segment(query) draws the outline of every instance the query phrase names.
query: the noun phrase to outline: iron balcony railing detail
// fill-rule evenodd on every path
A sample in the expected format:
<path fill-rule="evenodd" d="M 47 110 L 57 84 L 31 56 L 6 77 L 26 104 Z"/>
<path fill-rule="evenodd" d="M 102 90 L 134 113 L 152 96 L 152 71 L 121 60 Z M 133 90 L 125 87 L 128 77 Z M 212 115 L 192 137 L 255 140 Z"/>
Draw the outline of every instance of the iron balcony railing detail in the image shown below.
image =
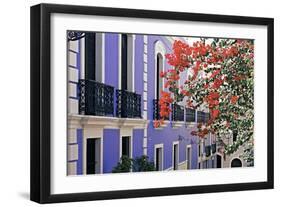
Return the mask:
<path fill-rule="evenodd" d="M 164 118 L 164 120 L 169 120 L 169 117 L 161 117 L 160 114 L 160 110 L 159 99 L 153 99 L 153 120 L 161 120 L 159 119 Z"/>
<path fill-rule="evenodd" d="M 186 109 L 186 122 L 195 122 L 195 119 L 196 113 L 195 109 L 187 108 Z"/>
<path fill-rule="evenodd" d="M 114 116 L 114 87 L 101 83 L 91 80 L 80 79 L 79 82 L 79 114 L 89 115 L 102 116 Z"/>
<path fill-rule="evenodd" d="M 159 120 L 160 118 L 160 112 L 159 99 L 153 99 L 153 120 Z"/>
<path fill-rule="evenodd" d="M 141 118 L 141 95 L 131 92 L 124 90 L 116 90 L 116 98 L 117 103 L 116 108 L 116 116 L 122 118 Z"/>
<path fill-rule="evenodd" d="M 200 123 L 207 123 L 209 119 L 210 116 L 209 113 L 203 112 L 201 111 L 197 111 L 197 122 Z"/>
<path fill-rule="evenodd" d="M 173 105 L 172 103 L 172 121 L 184 121 L 184 109 L 183 107 L 179 105 L 174 103 Z"/>

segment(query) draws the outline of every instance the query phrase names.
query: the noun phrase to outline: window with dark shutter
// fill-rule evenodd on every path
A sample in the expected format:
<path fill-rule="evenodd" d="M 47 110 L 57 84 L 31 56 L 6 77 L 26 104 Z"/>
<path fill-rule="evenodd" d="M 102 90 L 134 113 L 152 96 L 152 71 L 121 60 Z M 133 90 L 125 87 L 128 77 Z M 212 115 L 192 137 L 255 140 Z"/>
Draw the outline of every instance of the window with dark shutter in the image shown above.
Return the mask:
<path fill-rule="evenodd" d="M 128 89 L 127 78 L 127 69 L 128 71 L 127 64 L 128 48 L 128 39 L 127 34 L 122 34 L 121 47 L 121 88 L 122 90 L 126 90 Z"/>
<path fill-rule="evenodd" d="M 156 82 L 157 87 L 156 85 L 157 88 L 156 91 L 157 95 L 156 93 L 156 98 L 159 99 L 160 97 L 159 89 L 160 79 L 160 66 L 161 54 L 158 53 L 157 55 L 156 62 L 157 62 L 156 65 L 157 69 L 156 67 L 157 70 L 156 75 L 157 73 Z"/>
<path fill-rule="evenodd" d="M 85 34 L 85 78 L 89 80 L 96 80 L 95 73 L 96 75 L 96 67 L 95 61 L 96 53 L 96 34 L 94 33 L 90 33 L 90 32 Z"/>
<path fill-rule="evenodd" d="M 125 156 L 130 157 L 130 138 L 129 136 L 125 136 L 123 137 L 122 138 L 122 156 Z"/>

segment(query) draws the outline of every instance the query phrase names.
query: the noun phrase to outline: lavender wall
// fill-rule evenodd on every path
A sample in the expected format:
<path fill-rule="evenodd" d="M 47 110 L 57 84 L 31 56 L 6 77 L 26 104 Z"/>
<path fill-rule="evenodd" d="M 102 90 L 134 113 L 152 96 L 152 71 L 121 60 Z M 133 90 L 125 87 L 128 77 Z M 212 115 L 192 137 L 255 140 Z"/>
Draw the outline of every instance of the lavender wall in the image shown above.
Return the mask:
<path fill-rule="evenodd" d="M 106 173 L 111 173 L 113 168 L 116 166 L 119 160 L 119 142 L 120 130 L 118 129 L 104 129 L 103 134 L 103 172 Z"/>
<path fill-rule="evenodd" d="M 135 92 L 139 94 L 142 94 L 143 92 L 143 79 L 140 77 L 143 77 L 144 66 L 143 57 L 144 46 L 143 39 L 143 35 L 136 35 L 135 42 L 135 75 L 134 79 L 135 83 Z"/>
<path fill-rule="evenodd" d="M 119 153 L 120 147 L 120 130 L 118 129 L 104 129 L 103 134 L 103 172 L 106 173 L 111 173 L 113 168 L 118 164 L 120 152 Z M 133 158 L 138 157 L 143 155 L 142 151 L 143 133 L 143 129 L 134 129 L 133 132 Z"/>
<path fill-rule="evenodd" d="M 114 86 L 116 90 L 117 88 L 118 90 L 118 64 L 119 60 L 118 43 L 118 34 L 109 33 L 105 33 L 105 83 L 108 85 Z"/>
<path fill-rule="evenodd" d="M 143 150 L 142 146 L 143 144 L 144 130 L 142 129 L 134 129 L 133 132 L 133 158 L 142 156 L 143 154 Z"/>
<path fill-rule="evenodd" d="M 192 148 L 192 162 L 191 167 L 192 169 L 197 168 L 198 157 L 197 156 L 197 146 L 196 142 L 191 142 L 192 138 L 190 134 L 191 130 L 191 129 L 183 127 L 175 129 L 173 129 L 169 124 L 168 126 L 163 128 L 164 129 L 154 129 L 153 125 L 149 123 L 148 132 L 148 155 L 151 161 L 154 160 L 154 145 L 163 143 L 164 147 L 164 169 L 166 169 L 172 167 L 172 160 L 173 142 L 175 141 L 179 141 L 179 158 L 179 162 L 182 162 L 186 160 L 186 146 L 191 144 Z M 178 140 L 179 136 L 184 137 L 184 139 L 180 141 Z"/>
<path fill-rule="evenodd" d="M 136 35 L 135 38 L 135 74 L 134 78 L 135 86 L 135 92 L 138 94 L 142 95 L 141 107 L 141 111 L 143 111 L 143 78 L 144 64 L 143 60 L 144 48 L 143 35 Z"/>
<path fill-rule="evenodd" d="M 77 175 L 79 175 L 83 174 L 83 130 L 81 129 L 77 129 L 77 136 L 78 152 L 77 168 Z"/>

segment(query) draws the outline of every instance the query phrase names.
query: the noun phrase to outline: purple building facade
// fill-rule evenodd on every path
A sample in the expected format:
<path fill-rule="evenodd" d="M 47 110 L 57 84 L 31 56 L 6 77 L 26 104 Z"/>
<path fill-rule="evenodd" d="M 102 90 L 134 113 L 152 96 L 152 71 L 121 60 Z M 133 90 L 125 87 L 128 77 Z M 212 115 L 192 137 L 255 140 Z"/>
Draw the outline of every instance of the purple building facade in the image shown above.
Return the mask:
<path fill-rule="evenodd" d="M 160 76 L 160 72 L 170 69 L 164 55 L 171 52 L 173 43 L 179 37 L 149 35 L 82 32 L 80 37 L 68 40 L 68 65 L 67 69 L 68 79 L 68 132 L 67 136 L 68 158 L 67 163 L 68 175 L 74 175 L 106 173 L 111 173 L 113 169 L 119 162 L 122 155 L 134 158 L 147 155 L 157 170 L 179 170 L 211 168 L 221 167 L 222 158 L 216 150 L 215 138 L 210 135 L 205 141 L 189 135 L 198 122 L 205 122 L 208 112 L 189 110 L 183 104 L 178 103 L 171 106 L 173 111 L 170 117 L 159 128 L 154 128 L 153 121 L 159 117 L 159 110 L 158 101 L 161 90 L 164 90 L 164 81 Z M 180 81 L 184 81 L 187 74 L 183 74 Z M 184 41 L 189 41 L 185 38 L 180 39 Z"/>

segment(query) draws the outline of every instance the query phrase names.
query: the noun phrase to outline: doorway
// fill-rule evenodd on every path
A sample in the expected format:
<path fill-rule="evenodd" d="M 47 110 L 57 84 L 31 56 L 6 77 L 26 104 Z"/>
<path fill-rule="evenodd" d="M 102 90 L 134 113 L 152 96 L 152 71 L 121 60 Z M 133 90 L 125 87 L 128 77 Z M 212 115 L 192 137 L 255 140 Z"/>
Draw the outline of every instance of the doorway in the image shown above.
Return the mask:
<path fill-rule="evenodd" d="M 87 141 L 87 155 L 86 159 L 87 167 L 87 174 L 97 174 L 101 173 L 101 138 L 88 138 Z"/>
<path fill-rule="evenodd" d="M 231 165 L 232 169 L 234 167 L 242 167 L 242 163 L 240 159 L 236 158 L 232 160 Z"/>

